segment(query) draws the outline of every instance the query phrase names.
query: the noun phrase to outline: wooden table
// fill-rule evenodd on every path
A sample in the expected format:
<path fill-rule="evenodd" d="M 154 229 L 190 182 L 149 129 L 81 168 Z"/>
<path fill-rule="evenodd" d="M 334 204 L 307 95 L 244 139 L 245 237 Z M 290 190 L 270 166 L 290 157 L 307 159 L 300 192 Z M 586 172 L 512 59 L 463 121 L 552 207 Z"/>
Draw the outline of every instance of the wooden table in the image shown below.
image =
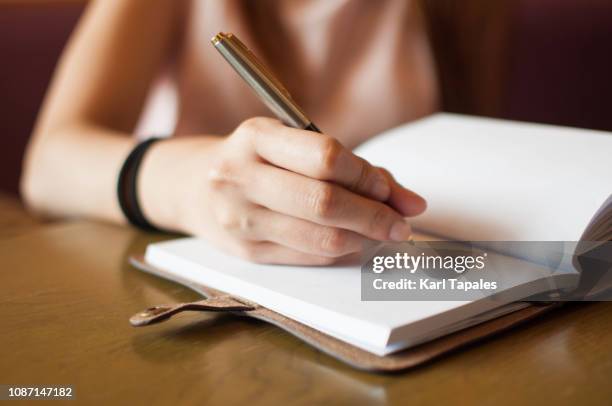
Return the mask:
<path fill-rule="evenodd" d="M 25 209 L 20 201 L 14 196 L 0 192 L 0 240 L 3 239 L 12 237 L 32 231 L 44 225 L 42 221 L 31 216 Z"/>
<path fill-rule="evenodd" d="M 143 251 L 147 243 L 167 236 L 141 234 L 131 229 L 91 222 L 51 224 L 12 238 L 0 239 L 0 384 L 73 384 L 78 403 L 131 404 L 304 404 L 473 404 L 510 405 L 525 404 L 610 404 L 612 400 L 612 303 L 573 304 L 513 330 L 406 373 L 391 375 L 370 374 L 351 369 L 276 328 L 257 321 L 230 316 L 206 314 L 184 314 L 162 324 L 136 330 L 127 323 L 130 315 L 153 304 L 192 300 L 198 296 L 184 287 L 138 272 L 125 262 L 129 254 Z"/>

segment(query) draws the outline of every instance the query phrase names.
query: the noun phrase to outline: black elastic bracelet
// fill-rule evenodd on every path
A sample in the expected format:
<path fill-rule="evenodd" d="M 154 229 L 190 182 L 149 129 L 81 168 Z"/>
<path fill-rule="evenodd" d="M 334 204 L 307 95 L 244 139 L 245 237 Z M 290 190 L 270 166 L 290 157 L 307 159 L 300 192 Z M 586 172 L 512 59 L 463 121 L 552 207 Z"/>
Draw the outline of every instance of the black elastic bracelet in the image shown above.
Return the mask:
<path fill-rule="evenodd" d="M 162 138 L 154 137 L 140 143 L 133 149 L 124 162 L 119 174 L 117 185 L 117 193 L 119 204 L 124 215 L 132 225 L 147 231 L 160 231 L 148 221 L 142 212 L 137 196 L 137 179 L 140 165 L 146 152 L 150 146 Z"/>

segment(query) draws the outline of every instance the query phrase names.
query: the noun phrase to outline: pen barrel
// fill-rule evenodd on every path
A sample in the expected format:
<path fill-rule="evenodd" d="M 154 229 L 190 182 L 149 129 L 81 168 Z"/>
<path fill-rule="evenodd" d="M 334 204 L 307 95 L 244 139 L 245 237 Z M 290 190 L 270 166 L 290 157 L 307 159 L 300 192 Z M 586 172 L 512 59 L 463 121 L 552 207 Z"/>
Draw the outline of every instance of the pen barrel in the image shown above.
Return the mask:
<path fill-rule="evenodd" d="M 237 38 L 231 34 L 227 36 L 220 34 L 212 39 L 214 46 L 224 58 L 242 78 L 254 91 L 268 108 L 286 125 L 297 128 L 320 132 L 316 126 L 308 119 L 304 113 L 278 81 Z"/>

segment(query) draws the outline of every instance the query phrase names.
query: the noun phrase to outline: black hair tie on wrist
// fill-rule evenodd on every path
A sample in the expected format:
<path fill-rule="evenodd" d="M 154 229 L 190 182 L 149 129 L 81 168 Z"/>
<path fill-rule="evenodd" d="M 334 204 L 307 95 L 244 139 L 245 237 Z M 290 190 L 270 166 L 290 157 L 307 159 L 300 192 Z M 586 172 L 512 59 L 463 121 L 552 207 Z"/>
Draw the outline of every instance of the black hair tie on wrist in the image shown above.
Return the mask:
<path fill-rule="evenodd" d="M 146 140 L 140 143 L 133 149 L 124 162 L 119 174 L 117 186 L 117 193 L 119 204 L 124 215 L 132 225 L 146 231 L 160 231 L 154 226 L 147 220 L 142 211 L 138 200 L 137 191 L 137 181 L 139 169 L 144 156 L 151 145 L 163 138 L 154 137 Z"/>

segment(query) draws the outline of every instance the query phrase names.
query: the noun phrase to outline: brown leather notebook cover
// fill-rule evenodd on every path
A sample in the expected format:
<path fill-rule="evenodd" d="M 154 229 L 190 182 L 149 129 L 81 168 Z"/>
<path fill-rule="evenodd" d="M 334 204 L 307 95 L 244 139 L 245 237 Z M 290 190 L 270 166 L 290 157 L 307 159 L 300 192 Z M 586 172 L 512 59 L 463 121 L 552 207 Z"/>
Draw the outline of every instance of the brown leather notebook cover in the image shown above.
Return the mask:
<path fill-rule="evenodd" d="M 537 306 L 533 305 L 500 317 L 399 352 L 384 356 L 378 356 L 346 343 L 255 303 L 182 279 L 146 263 L 143 256 L 134 256 L 129 259 L 131 264 L 140 270 L 157 275 L 184 285 L 203 295 L 205 299 L 196 302 L 179 304 L 154 306 L 134 315 L 129 321 L 135 326 L 143 326 L 163 321 L 175 314 L 185 310 L 230 312 L 238 315 L 260 319 L 277 326 L 331 356 L 356 368 L 369 371 L 390 372 L 408 369 L 419 365 L 474 342 L 502 331 L 549 311 L 559 305 Z"/>

